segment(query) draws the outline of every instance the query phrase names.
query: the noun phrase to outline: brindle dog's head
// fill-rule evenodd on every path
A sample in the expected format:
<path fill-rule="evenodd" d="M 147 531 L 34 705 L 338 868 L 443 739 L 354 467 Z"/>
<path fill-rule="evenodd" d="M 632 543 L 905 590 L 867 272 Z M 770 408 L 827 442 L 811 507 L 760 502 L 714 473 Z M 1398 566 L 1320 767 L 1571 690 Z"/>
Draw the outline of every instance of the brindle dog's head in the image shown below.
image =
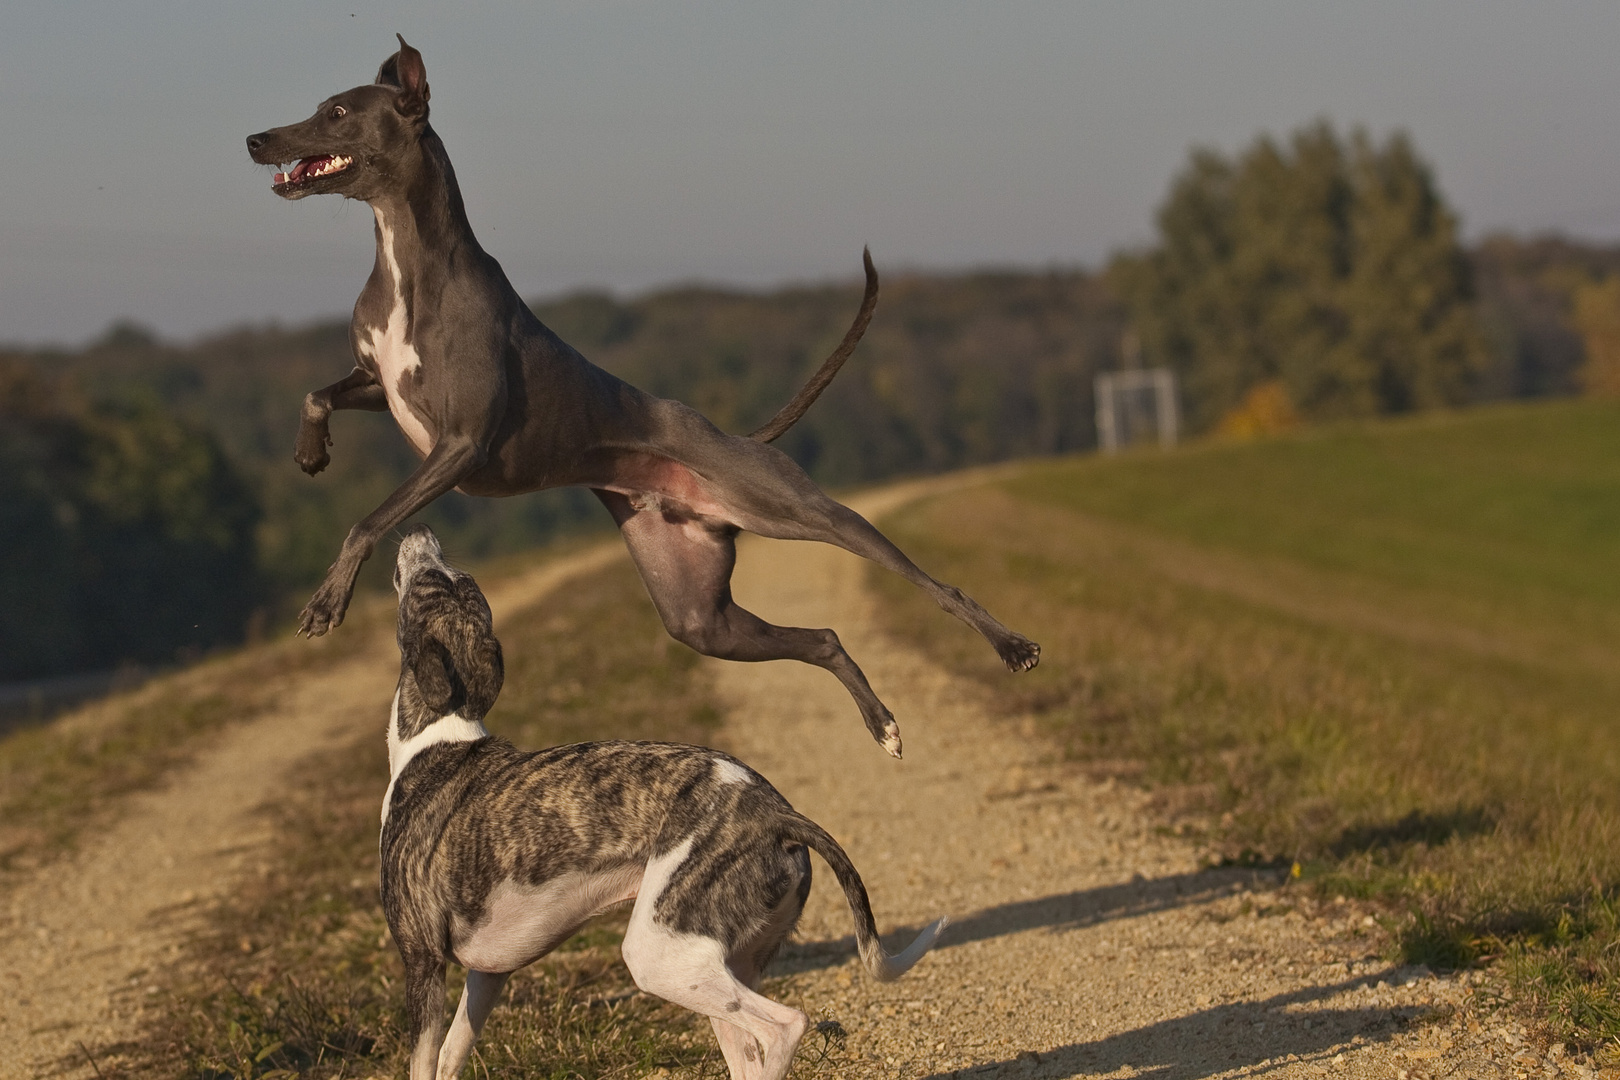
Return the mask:
<path fill-rule="evenodd" d="M 439 543 L 429 526 L 418 524 L 407 532 L 399 548 L 394 578 L 399 604 L 397 636 L 402 658 L 400 685 L 402 716 L 413 716 L 418 722 L 455 713 L 470 721 L 481 720 L 494 704 L 504 680 L 503 651 L 493 633 L 490 608 L 473 577 L 446 564 Z"/>
<path fill-rule="evenodd" d="M 297 162 L 289 171 L 275 173 L 273 191 L 290 200 L 313 194 L 335 193 L 365 201 L 400 188 L 420 159 L 419 141 L 427 127 L 429 91 L 421 54 L 399 38 L 401 49 L 383 63 L 373 84 L 356 87 L 325 100 L 308 120 L 248 136 L 247 145 L 254 162 L 276 166 Z"/>

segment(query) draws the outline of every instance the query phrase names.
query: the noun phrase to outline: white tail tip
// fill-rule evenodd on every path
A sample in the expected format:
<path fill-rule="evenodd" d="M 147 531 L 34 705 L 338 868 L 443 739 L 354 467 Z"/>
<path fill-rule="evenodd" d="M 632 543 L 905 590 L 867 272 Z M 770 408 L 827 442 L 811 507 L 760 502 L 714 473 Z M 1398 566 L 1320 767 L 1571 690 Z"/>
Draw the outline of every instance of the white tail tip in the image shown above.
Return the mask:
<path fill-rule="evenodd" d="M 907 972 L 932 948 L 949 923 L 948 917 L 942 917 L 922 931 L 914 941 L 903 951 L 893 956 L 883 957 L 873 969 L 872 974 L 879 981 L 893 981 Z"/>

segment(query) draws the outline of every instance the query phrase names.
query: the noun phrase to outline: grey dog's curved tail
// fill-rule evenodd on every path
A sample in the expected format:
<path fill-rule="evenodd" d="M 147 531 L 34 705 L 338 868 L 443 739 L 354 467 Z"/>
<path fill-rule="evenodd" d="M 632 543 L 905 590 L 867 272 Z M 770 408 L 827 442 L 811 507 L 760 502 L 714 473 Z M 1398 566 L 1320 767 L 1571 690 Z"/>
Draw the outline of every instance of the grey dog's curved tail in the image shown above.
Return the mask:
<path fill-rule="evenodd" d="M 918 962 L 935 943 L 948 924 L 948 919 L 943 917 L 926 927 L 908 947 L 898 954 L 888 954 L 880 942 L 868 895 L 860 875 L 843 849 L 832 836 L 814 822 L 791 810 L 784 813 L 785 831 L 789 837 L 808 846 L 822 856 L 838 879 L 854 917 L 855 933 L 860 956 L 869 973 L 879 982 L 897 979 Z"/>
<path fill-rule="evenodd" d="M 862 250 L 865 275 L 865 289 L 861 305 L 853 322 L 839 346 L 823 363 L 815 374 L 769 422 L 751 433 L 749 437 L 764 442 L 772 442 L 792 427 L 804 414 L 833 379 L 859 343 L 874 313 L 879 289 L 878 277 L 868 248 Z"/>

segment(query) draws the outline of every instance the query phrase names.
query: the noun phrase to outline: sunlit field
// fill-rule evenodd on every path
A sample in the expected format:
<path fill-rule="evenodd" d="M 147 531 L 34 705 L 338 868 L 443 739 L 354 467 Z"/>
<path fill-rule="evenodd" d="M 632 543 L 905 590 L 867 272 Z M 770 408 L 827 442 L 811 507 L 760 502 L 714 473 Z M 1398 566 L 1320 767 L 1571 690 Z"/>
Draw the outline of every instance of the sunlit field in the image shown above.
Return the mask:
<path fill-rule="evenodd" d="M 1000 712 L 1035 717 L 1067 755 L 1095 770 L 1134 778 L 1160 792 L 1166 826 L 1202 838 L 1212 859 L 1275 863 L 1323 889 L 1383 899 L 1394 948 L 1407 960 L 1439 966 L 1495 964 L 1508 988 L 1561 1036 L 1591 1041 L 1620 1035 L 1620 586 L 1620 407 L 1602 402 L 1492 407 L 1383 423 L 1320 429 L 1272 440 L 1033 464 L 1009 480 L 915 505 L 885 522 L 890 535 L 931 571 L 963 586 L 1046 649 L 1036 673 L 1010 681 L 978 642 L 893 576 L 874 572 L 891 628 L 961 671 L 975 673 Z"/>

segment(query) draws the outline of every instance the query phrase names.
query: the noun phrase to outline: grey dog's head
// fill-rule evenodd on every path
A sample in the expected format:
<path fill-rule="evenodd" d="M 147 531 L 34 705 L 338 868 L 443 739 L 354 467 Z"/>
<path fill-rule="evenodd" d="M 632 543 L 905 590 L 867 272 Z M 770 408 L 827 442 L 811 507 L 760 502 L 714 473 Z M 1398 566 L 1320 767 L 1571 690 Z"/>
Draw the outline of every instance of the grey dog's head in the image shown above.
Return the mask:
<path fill-rule="evenodd" d="M 468 720 L 481 720 L 497 699 L 505 675 L 501 647 L 493 632 L 490 608 L 473 577 L 446 564 L 438 540 L 427 525 L 416 525 L 405 534 L 397 555 L 394 582 L 399 599 L 397 636 L 402 660 L 400 683 L 402 719 L 409 728 L 454 713 Z"/>
<path fill-rule="evenodd" d="M 403 187 L 421 160 L 421 137 L 427 129 L 429 91 L 421 54 L 400 39 L 400 50 L 383 62 L 375 81 L 330 97 L 305 121 L 250 135 L 246 141 L 252 160 L 264 165 L 297 164 L 275 175 L 272 191 L 290 200 L 313 194 L 334 193 L 357 199 L 370 199 Z"/>

